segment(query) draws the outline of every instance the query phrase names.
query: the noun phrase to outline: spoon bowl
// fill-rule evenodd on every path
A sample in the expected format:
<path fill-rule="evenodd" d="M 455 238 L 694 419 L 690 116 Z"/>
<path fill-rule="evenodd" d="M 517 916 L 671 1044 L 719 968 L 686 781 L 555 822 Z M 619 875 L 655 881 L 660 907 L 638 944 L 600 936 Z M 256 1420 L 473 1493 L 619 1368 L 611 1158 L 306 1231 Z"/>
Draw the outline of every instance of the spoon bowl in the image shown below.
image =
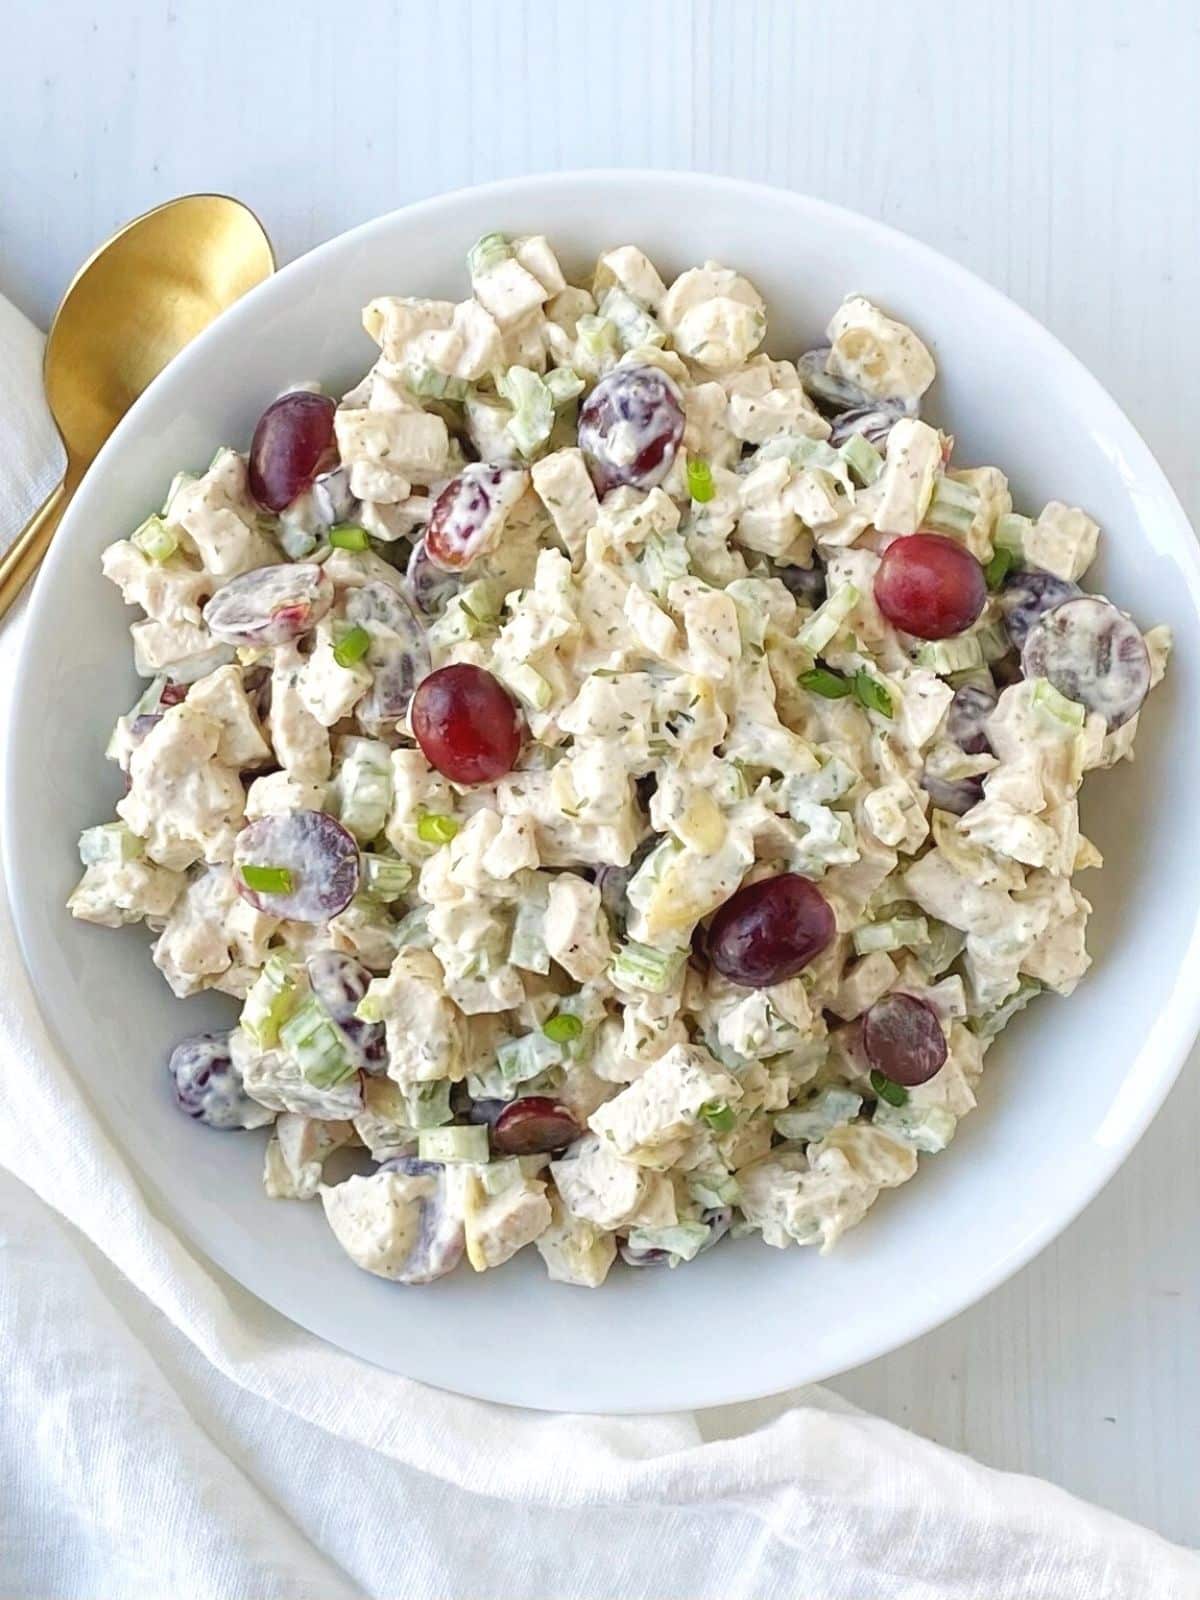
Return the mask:
<path fill-rule="evenodd" d="M 96 455 L 126 411 L 175 355 L 232 303 L 275 270 L 272 248 L 259 220 L 242 203 L 222 195 L 188 195 L 166 203 L 128 223 L 94 253 L 69 286 L 52 323 L 44 356 L 44 381 L 49 406 L 67 453 L 65 477 L 0 561 L 0 617 L 39 564 L 69 499 Z"/>

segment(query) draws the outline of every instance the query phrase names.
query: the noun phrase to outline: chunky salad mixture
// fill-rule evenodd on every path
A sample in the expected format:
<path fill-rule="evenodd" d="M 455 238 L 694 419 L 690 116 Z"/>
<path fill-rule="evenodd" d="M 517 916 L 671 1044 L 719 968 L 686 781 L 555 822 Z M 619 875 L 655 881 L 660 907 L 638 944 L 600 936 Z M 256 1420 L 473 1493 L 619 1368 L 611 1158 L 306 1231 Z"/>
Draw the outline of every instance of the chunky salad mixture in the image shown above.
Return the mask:
<path fill-rule="evenodd" d="M 481 1271 L 533 1244 L 554 1280 L 596 1286 L 614 1263 L 675 1266 L 742 1232 L 825 1249 L 950 1138 L 974 1099 L 988 1043 L 1041 990 L 1068 995 L 1085 971 L 1087 902 L 1072 880 L 1101 857 L 1079 829 L 1076 795 L 1085 772 L 1130 756 L 1141 703 L 1164 669 L 1170 638 L 1081 587 L 1099 532 L 1085 512 L 1053 501 L 1034 515 L 1016 513 L 1001 469 L 955 465 L 952 439 L 918 414 L 935 365 L 918 335 L 858 295 L 835 310 L 824 346 L 782 361 L 765 354 L 766 309 L 748 279 L 711 261 L 666 283 L 638 247 L 607 250 L 585 286 L 569 285 L 546 238 L 491 235 L 472 248 L 466 301 L 379 298 L 363 314 L 380 359 L 341 401 L 302 386 L 267 407 L 247 454 L 223 448 L 203 475 L 179 474 L 161 512 L 103 554 L 103 571 L 146 616 L 130 629 L 145 694 L 116 727 L 109 753 L 128 776 L 116 820 L 85 831 L 73 914 L 111 927 L 144 920 L 156 935 L 153 958 L 177 996 L 215 987 L 242 1002 L 238 1027 L 181 1042 L 169 1063 L 180 1108 L 217 1130 L 271 1126 L 263 1175 L 268 1196 L 319 1200 L 338 1241 L 361 1268 L 402 1283 L 426 1283 L 466 1260 Z M 326 1160 L 346 1146 L 359 1153 L 340 1182 Z"/>

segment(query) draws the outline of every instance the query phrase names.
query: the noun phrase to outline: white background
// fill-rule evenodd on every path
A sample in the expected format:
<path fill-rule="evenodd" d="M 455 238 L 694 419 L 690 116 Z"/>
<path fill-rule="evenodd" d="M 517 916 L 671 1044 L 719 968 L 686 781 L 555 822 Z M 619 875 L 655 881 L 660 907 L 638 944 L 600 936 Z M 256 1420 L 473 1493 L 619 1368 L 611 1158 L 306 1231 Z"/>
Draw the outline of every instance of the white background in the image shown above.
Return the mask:
<path fill-rule="evenodd" d="M 259 210 L 284 260 L 351 224 L 442 189 L 543 168 L 613 165 L 704 169 L 782 184 L 848 205 L 911 232 L 982 274 L 1043 320 L 1100 376 L 1148 438 L 1194 519 L 1200 522 L 1200 8 L 1191 0 L 951 0 L 941 5 L 865 0 L 842 8 L 801 0 L 416 0 L 339 5 L 323 0 L 48 0 L 35 7 L 14 6 L 0 67 L 0 289 L 44 324 L 78 261 L 119 222 L 172 194 L 192 189 L 227 189 Z M 836 1382 L 856 1402 L 994 1465 L 1038 1473 L 1189 1544 L 1200 1540 L 1200 1079 L 1195 1062 L 1121 1175 L 1055 1246 L 990 1299 L 911 1347 Z M 1063 1061 L 1087 1096 L 1088 1062 Z"/>

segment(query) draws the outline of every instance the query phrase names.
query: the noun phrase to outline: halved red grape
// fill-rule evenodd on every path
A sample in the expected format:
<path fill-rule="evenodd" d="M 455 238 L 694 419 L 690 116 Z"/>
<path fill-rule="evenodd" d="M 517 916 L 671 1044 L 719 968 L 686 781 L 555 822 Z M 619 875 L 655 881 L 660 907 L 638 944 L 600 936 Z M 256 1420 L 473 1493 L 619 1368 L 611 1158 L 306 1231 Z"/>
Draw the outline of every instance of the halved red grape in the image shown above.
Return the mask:
<path fill-rule="evenodd" d="M 522 733 L 518 709 L 499 681 L 484 669 L 464 662 L 444 667 L 424 678 L 413 697 L 410 717 L 413 734 L 426 757 L 439 772 L 458 784 L 474 784 L 495 781 L 512 770 L 520 750 Z"/>
<path fill-rule="evenodd" d="M 263 1126 L 273 1120 L 274 1114 L 254 1101 L 245 1093 L 240 1072 L 231 1058 L 228 1033 L 203 1033 L 185 1039 L 174 1048 L 168 1061 L 168 1069 L 174 1081 L 177 1104 L 185 1114 L 218 1130 L 247 1129 Z"/>
<path fill-rule="evenodd" d="M 881 612 L 894 627 L 921 639 L 937 640 L 961 633 L 977 619 L 986 603 L 987 591 L 982 567 L 964 546 L 941 534 L 919 533 L 895 539 L 885 550 L 874 580 L 874 596 Z"/>
<path fill-rule="evenodd" d="M 871 1066 L 889 1080 L 907 1087 L 916 1087 L 934 1077 L 947 1060 L 947 1043 L 937 1014 L 931 1005 L 916 996 L 898 992 L 885 995 L 867 1010 L 862 1023 L 863 1048 Z"/>
<path fill-rule="evenodd" d="M 361 725 L 370 732 L 395 727 L 407 713 L 416 685 L 430 672 L 431 662 L 426 632 L 402 592 L 384 581 L 376 580 L 347 591 L 344 608 L 346 620 L 353 624 L 374 623 L 366 663 L 373 673 L 373 685 L 358 705 L 355 713 Z"/>
<path fill-rule="evenodd" d="M 304 391 L 295 391 L 282 395 L 264 411 L 255 429 L 249 455 L 249 485 L 254 498 L 269 511 L 281 512 L 311 486 L 317 475 L 334 464 L 334 401 L 329 397 Z"/>
<path fill-rule="evenodd" d="M 384 1075 L 387 1067 L 385 1028 L 382 1023 L 366 1023 L 356 1016 L 356 1007 L 366 994 L 372 975 L 361 963 L 345 953 L 327 949 L 314 952 L 306 961 L 306 969 L 313 992 L 343 1037 L 356 1068 L 376 1076 Z"/>
<path fill-rule="evenodd" d="M 231 580 L 214 594 L 202 611 L 204 622 L 215 637 L 232 645 L 268 646 L 286 643 L 309 631 L 329 611 L 334 599 L 334 585 L 321 566 L 314 563 L 287 563 L 251 570 Z"/>
<path fill-rule="evenodd" d="M 755 988 L 767 987 L 794 977 L 830 943 L 836 932 L 834 913 L 816 885 L 797 873 L 786 873 L 743 887 L 719 908 L 709 927 L 708 957 L 719 972 L 735 984 Z"/>
<path fill-rule="evenodd" d="M 578 441 L 599 494 L 621 485 L 648 488 L 662 481 L 670 468 L 683 434 L 684 418 L 679 391 L 670 376 L 656 367 L 629 365 L 615 368 L 595 386 L 579 410 Z"/>
<path fill-rule="evenodd" d="M 566 1148 L 581 1136 L 582 1130 L 566 1107 L 551 1098 L 542 1096 L 527 1096 L 514 1101 L 501 1112 L 492 1125 L 491 1140 L 495 1151 L 508 1156 L 520 1156 L 555 1152 Z"/>
<path fill-rule="evenodd" d="M 346 908 L 358 889 L 360 869 L 358 844 L 350 833 L 333 817 L 321 811 L 301 810 L 261 817 L 242 828 L 235 841 L 233 875 L 237 892 L 260 911 L 279 918 L 308 923 L 325 923 Z M 255 890 L 246 884 L 241 871 L 245 866 L 285 870 L 291 886 L 281 891 Z"/>
<path fill-rule="evenodd" d="M 475 463 L 469 466 L 442 489 L 431 510 L 424 540 L 425 555 L 438 567 L 450 572 L 462 571 L 495 546 L 512 507 L 521 499 L 529 484 L 529 473 L 524 469 Z"/>
<path fill-rule="evenodd" d="M 1134 621 L 1105 599 L 1086 595 L 1067 601 L 1046 612 L 1027 637 L 1021 656 L 1026 678 L 1044 677 L 1064 696 L 1103 716 L 1110 731 L 1125 723 L 1138 712 L 1150 689 L 1151 669 L 1147 646 Z"/>
<path fill-rule="evenodd" d="M 984 683 L 966 683 L 958 687 L 947 713 L 946 736 L 967 754 L 981 754 L 990 752 L 991 748 L 986 731 L 986 722 L 996 708 L 997 696 L 994 690 Z"/>
<path fill-rule="evenodd" d="M 1016 570 L 1006 576 L 998 597 L 998 602 L 1010 638 L 1017 651 L 1022 648 L 1031 629 L 1047 611 L 1082 594 L 1078 585 L 1041 569 L 1029 567 Z"/>
<path fill-rule="evenodd" d="M 427 554 L 424 536 L 414 544 L 407 568 L 407 581 L 414 604 L 421 613 L 432 618 L 441 614 L 449 600 L 461 588 L 461 580 L 456 576 L 435 565 Z"/>

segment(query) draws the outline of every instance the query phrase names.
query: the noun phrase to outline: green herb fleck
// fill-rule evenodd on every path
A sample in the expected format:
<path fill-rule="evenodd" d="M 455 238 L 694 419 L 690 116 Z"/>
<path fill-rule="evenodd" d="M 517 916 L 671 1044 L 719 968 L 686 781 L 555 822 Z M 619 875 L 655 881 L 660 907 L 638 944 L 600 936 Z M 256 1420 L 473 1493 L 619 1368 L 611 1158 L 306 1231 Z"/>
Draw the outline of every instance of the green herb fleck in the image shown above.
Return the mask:
<path fill-rule="evenodd" d="M 799 679 L 800 685 L 810 692 L 826 699 L 841 699 L 853 693 L 853 683 L 827 668 L 815 667 L 801 674 Z"/>
<path fill-rule="evenodd" d="M 894 1107 L 903 1107 L 908 1101 L 909 1097 L 908 1090 L 903 1086 L 888 1078 L 876 1070 L 872 1069 L 869 1076 L 870 1085 L 877 1097 Z"/>

